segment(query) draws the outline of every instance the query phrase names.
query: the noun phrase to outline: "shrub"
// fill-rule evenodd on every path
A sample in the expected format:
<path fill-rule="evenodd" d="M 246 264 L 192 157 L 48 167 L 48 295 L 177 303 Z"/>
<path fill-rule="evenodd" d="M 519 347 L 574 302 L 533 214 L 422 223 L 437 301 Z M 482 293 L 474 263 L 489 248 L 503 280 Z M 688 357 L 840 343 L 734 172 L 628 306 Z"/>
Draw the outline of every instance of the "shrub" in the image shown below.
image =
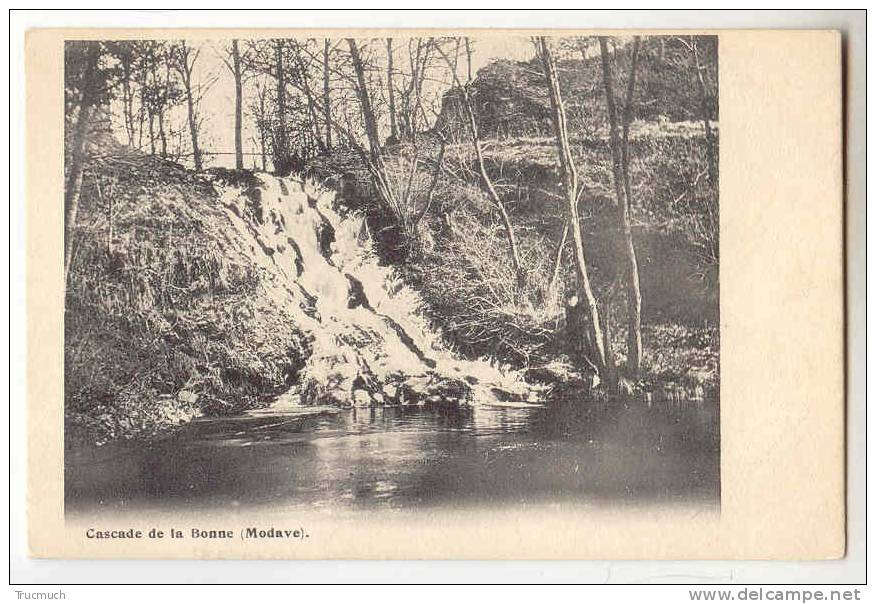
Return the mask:
<path fill-rule="evenodd" d="M 74 249 L 65 306 L 65 399 L 70 439 L 98 440 L 160 430 L 201 413 L 228 413 L 257 405 L 293 384 L 307 354 L 308 341 L 292 321 L 264 295 L 263 275 L 230 242 L 226 220 L 211 185 L 187 173 L 184 169 L 158 159 L 112 153 L 89 165 L 84 184 L 79 219 L 72 233 Z"/>

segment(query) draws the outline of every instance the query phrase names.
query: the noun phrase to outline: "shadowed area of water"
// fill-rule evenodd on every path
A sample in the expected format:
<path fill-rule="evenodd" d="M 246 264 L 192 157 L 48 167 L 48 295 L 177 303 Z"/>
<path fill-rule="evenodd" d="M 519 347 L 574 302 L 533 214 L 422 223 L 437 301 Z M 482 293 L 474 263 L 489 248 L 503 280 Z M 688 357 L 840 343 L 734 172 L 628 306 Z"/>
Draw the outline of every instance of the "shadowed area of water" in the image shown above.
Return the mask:
<path fill-rule="evenodd" d="M 65 497 L 68 512 L 159 510 L 166 511 L 233 508 L 306 509 L 418 509 L 441 506 L 559 503 L 566 502 L 613 505 L 700 504 L 717 509 L 719 498 L 719 422 L 717 401 L 690 403 L 558 403 L 545 406 L 479 406 L 473 409 L 449 410 L 406 407 L 295 412 L 197 420 L 171 438 L 148 445 L 124 443 L 68 453 L 65 472 Z"/>

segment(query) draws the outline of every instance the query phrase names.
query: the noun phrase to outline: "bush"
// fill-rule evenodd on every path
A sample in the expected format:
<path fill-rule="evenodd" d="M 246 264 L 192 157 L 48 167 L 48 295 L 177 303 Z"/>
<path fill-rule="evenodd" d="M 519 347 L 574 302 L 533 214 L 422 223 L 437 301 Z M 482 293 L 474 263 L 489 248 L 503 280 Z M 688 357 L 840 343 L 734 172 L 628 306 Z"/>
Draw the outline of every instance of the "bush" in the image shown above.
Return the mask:
<path fill-rule="evenodd" d="M 526 275 L 526 284 L 521 291 L 511 262 L 507 236 L 503 226 L 480 191 L 472 187 L 464 188 L 452 186 L 441 190 L 439 207 L 457 207 L 452 210 L 446 209 L 438 238 L 411 267 L 412 279 L 424 297 L 427 315 L 442 326 L 446 339 L 466 356 L 487 356 L 518 364 L 534 362 L 546 355 L 553 345 L 555 328 L 561 314 L 558 302 L 562 282 L 551 291 L 552 258 L 544 251 L 556 246 L 530 226 L 517 225 L 515 229 L 522 268 Z M 456 196 L 453 200 L 446 199 L 448 194 Z"/>
<path fill-rule="evenodd" d="M 261 271 L 234 249 L 227 231 L 228 226 L 211 185 L 160 159 L 112 154 L 88 166 L 76 228 L 70 234 L 75 249 L 68 282 L 65 311 L 65 396 L 69 442 L 84 438 L 100 442 L 108 438 L 158 432 L 202 413 L 230 413 L 260 404 L 293 384 L 307 354 L 308 341 L 294 323 L 264 295 Z"/>
<path fill-rule="evenodd" d="M 400 256 L 395 250 L 399 240 L 393 217 L 374 210 L 367 191 L 345 192 L 341 201 L 367 213 L 369 229 L 381 243 L 377 248 L 383 261 L 397 267 L 422 296 L 427 316 L 440 327 L 450 346 L 469 357 L 491 357 L 515 365 L 542 365 L 566 357 L 574 334 L 566 335 L 564 299 L 574 287 L 574 263 L 567 243 L 557 281 L 551 286 L 556 252 L 563 226 L 562 202 L 557 180 L 557 154 L 554 139 L 545 137 L 484 140 L 483 147 L 486 166 L 510 213 L 527 282 L 519 291 L 509 257 L 507 236 L 494 208 L 478 186 L 470 143 L 462 141 L 447 146 L 444 171 L 417 236 L 420 253 Z M 675 325 L 690 330 L 714 329 L 718 319 L 717 245 L 717 189 L 707 175 L 707 150 L 700 122 L 635 122 L 631 130 L 631 171 L 633 236 L 637 250 L 643 299 L 643 318 L 646 328 Z M 609 345 L 620 363 L 625 355 L 625 296 L 616 286 L 616 225 L 610 154 L 604 129 L 573 139 L 582 190 L 580 208 L 592 284 L 612 337 Z M 388 152 L 394 182 L 401 182 L 411 163 Z M 423 168 L 412 180 L 419 189 L 429 180 Z M 670 345 L 666 338 L 653 340 L 657 347 Z M 361 183 L 364 179 L 344 178 L 347 183 Z M 347 165 L 348 174 L 356 173 L 354 163 Z M 435 157 L 424 154 L 424 167 Z"/>

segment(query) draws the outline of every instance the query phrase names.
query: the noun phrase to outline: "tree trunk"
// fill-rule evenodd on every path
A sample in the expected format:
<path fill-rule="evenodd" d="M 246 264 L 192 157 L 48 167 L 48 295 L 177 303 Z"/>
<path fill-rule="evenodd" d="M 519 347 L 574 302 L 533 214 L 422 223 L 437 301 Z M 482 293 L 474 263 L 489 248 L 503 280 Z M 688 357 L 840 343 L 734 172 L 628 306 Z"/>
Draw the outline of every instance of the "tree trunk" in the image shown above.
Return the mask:
<path fill-rule="evenodd" d="M 332 148 L 332 131 L 330 83 L 329 61 L 330 45 L 330 40 L 326 38 L 324 42 L 323 61 L 323 107 L 325 126 L 325 141 L 326 151 L 330 152 Z"/>
<path fill-rule="evenodd" d="M 713 186 L 717 187 L 718 179 L 718 162 L 717 143 L 715 135 L 710 125 L 710 110 L 708 104 L 708 96 L 705 82 L 702 71 L 703 67 L 700 62 L 697 44 L 695 37 L 691 37 L 691 44 L 694 67 L 695 68 L 700 100 L 701 118 L 703 123 L 707 144 L 707 148 L 709 163 L 708 167 L 710 180 Z"/>
<path fill-rule="evenodd" d="M 518 288 L 524 288 L 526 278 L 521 264 L 516 236 L 504 203 L 501 199 L 486 169 L 479 137 L 476 119 L 467 91 L 463 94 L 465 98 L 465 107 L 468 118 L 472 145 L 474 149 L 478 166 L 478 172 L 482 187 L 498 210 L 506 233 L 513 267 L 517 280 Z"/>
<path fill-rule="evenodd" d="M 165 55 L 165 66 L 164 83 L 162 91 L 162 99 L 161 108 L 159 116 L 159 126 L 162 149 L 162 157 L 168 157 L 168 151 L 167 136 L 165 128 L 164 116 L 169 104 L 169 91 L 171 83 L 171 65 L 169 60 L 169 56 Z"/>
<path fill-rule="evenodd" d="M 553 269 L 547 292 L 547 299 L 550 300 L 554 297 L 557 281 L 558 283 L 562 262 L 563 253 L 568 238 L 569 224 L 567 219 L 564 224 L 560 239 L 555 256 Z"/>
<path fill-rule="evenodd" d="M 348 37 L 351 59 L 357 79 L 357 84 L 356 88 L 359 99 L 369 146 L 369 155 L 368 159 L 369 169 L 376 188 L 383 201 L 394 211 L 399 219 L 403 218 L 400 213 L 397 201 L 389 185 L 384 166 L 377 122 L 374 114 L 360 53 L 354 39 Z"/>
<path fill-rule="evenodd" d="M 398 142 L 398 131 L 396 119 L 396 111 L 395 96 L 393 76 L 393 61 L 392 38 L 386 38 L 387 58 L 387 81 L 390 124 L 391 136 L 394 141 Z"/>
<path fill-rule="evenodd" d="M 464 42 L 465 42 L 465 46 L 467 61 L 467 82 L 471 83 L 473 78 L 472 65 L 472 56 L 473 52 L 471 46 L 470 39 L 467 37 L 465 37 Z"/>
<path fill-rule="evenodd" d="M 475 152 L 479 176 L 482 187 L 498 210 L 506 233 L 513 267 L 517 280 L 517 284 L 520 289 L 524 287 L 526 278 L 521 265 L 515 233 L 504 203 L 495 188 L 486 168 L 480 142 L 476 119 L 467 90 L 464 94 L 466 112 L 468 117 L 472 145 Z"/>
<path fill-rule="evenodd" d="M 307 75 L 307 67 L 304 61 L 301 52 L 300 47 L 296 42 L 294 56 L 297 64 L 300 81 L 300 90 L 305 93 L 307 109 L 310 116 L 309 124 L 310 126 L 312 139 L 320 150 L 324 151 L 325 147 L 319 126 L 318 103 L 310 87 Z"/>
<path fill-rule="evenodd" d="M 169 78 L 166 78 L 162 83 L 158 75 L 158 59 L 157 55 L 152 55 L 151 72 L 155 96 L 154 100 L 155 106 L 153 109 L 155 118 L 157 118 L 158 130 L 157 140 L 160 144 L 160 154 L 163 159 L 167 156 L 167 145 L 166 134 L 164 126 L 164 116 L 167 99 L 167 94 L 166 94 Z M 154 155 L 156 152 L 154 143 L 151 149 Z M 152 123 L 149 124 L 151 129 Z"/>
<path fill-rule="evenodd" d="M 276 75 L 277 85 L 277 111 L 278 121 L 275 134 L 274 155 L 274 171 L 284 176 L 288 171 L 288 147 L 286 131 L 286 89 L 285 72 L 283 60 L 283 50 L 285 45 L 283 40 L 277 40 L 275 48 Z"/>
<path fill-rule="evenodd" d="M 133 94 L 131 87 L 131 57 L 127 55 L 122 58 L 123 77 L 122 82 L 123 111 L 125 126 L 126 136 L 129 147 L 134 147 L 134 141 Z"/>
<path fill-rule="evenodd" d="M 190 131 L 193 153 L 193 158 L 195 171 L 199 172 L 203 171 L 203 167 L 198 139 L 198 130 L 195 111 L 193 95 L 191 87 L 191 77 L 189 73 L 185 79 L 186 97 L 187 103 L 188 123 Z"/>
<path fill-rule="evenodd" d="M 165 128 L 164 117 L 164 111 L 162 108 L 158 113 L 159 137 L 161 145 L 161 157 L 166 158 L 168 154 L 167 147 L 167 140 Z"/>
<path fill-rule="evenodd" d="M 144 125 L 146 106 L 146 98 L 144 88 L 145 86 L 144 81 L 138 82 L 140 86 L 139 100 L 140 104 L 138 112 L 138 124 L 137 147 L 139 150 L 143 150 L 143 143 Z"/>
<path fill-rule="evenodd" d="M 432 45 L 427 43 L 423 55 L 422 62 L 418 69 L 414 80 L 415 104 L 412 114 L 412 136 L 415 136 L 417 130 L 416 125 L 417 115 L 419 114 L 423 121 L 423 125 L 424 129 L 429 129 L 428 118 L 422 104 L 422 88 L 426 73 L 426 69 L 428 64 L 430 52 Z"/>
<path fill-rule="evenodd" d="M 381 148 L 378 128 L 371 101 L 364 72 L 364 68 L 358 48 L 354 39 L 350 38 L 347 39 L 350 50 L 352 63 L 357 79 L 357 91 L 359 98 L 367 137 L 372 160 L 381 163 Z"/>
<path fill-rule="evenodd" d="M 70 164 L 65 185 L 65 242 L 64 265 L 64 282 L 66 286 L 72 258 L 73 231 L 80 201 L 88 133 L 94 100 L 92 96 L 93 79 L 96 75 L 100 53 L 100 45 L 95 42 L 90 42 L 86 58 L 86 64 L 82 78 L 77 120 L 74 132 Z"/>
<path fill-rule="evenodd" d="M 232 54 L 235 85 L 235 163 L 237 169 L 242 170 L 244 166 L 243 157 L 242 129 L 243 113 L 242 69 L 238 43 L 237 38 L 232 41 Z"/>
<path fill-rule="evenodd" d="M 156 139 L 154 129 L 154 122 L 155 120 L 154 109 L 150 107 L 148 110 L 149 139 L 150 147 L 150 152 L 152 155 L 156 155 Z"/>
<path fill-rule="evenodd" d="M 627 369 L 634 376 L 638 374 L 642 359 L 641 316 L 641 296 L 637 260 L 630 225 L 628 201 L 624 191 L 623 156 L 614 96 L 614 82 L 607 44 L 605 36 L 599 38 L 602 62 L 602 67 L 610 130 L 610 142 L 612 157 L 612 169 L 615 191 L 618 226 L 622 237 L 621 246 L 621 255 L 625 264 L 623 272 L 626 278 L 627 316 Z"/>
<path fill-rule="evenodd" d="M 463 97 L 463 109 L 468 122 L 471 143 L 475 153 L 478 171 L 478 178 L 482 189 L 499 212 L 501 220 L 505 229 L 513 268 L 515 273 L 518 290 L 522 290 L 526 283 L 526 277 L 521 264 L 515 232 L 505 205 L 498 193 L 486 169 L 482 151 L 477 122 L 467 86 L 460 82 L 454 64 L 440 47 L 436 45 L 436 50 L 440 53 L 452 72 L 452 76 Z M 471 49 L 469 40 L 465 37 L 465 45 L 469 62 L 469 78 L 471 75 Z"/>
<path fill-rule="evenodd" d="M 640 36 L 634 36 L 632 44 L 631 64 L 627 81 L 627 86 L 622 124 L 622 155 L 624 187 L 626 197 L 630 205 L 636 203 L 632 196 L 631 192 L 629 162 L 629 132 L 632 119 L 634 96 L 636 81 L 639 51 L 640 51 Z"/>
<path fill-rule="evenodd" d="M 259 112 L 257 124 L 260 136 L 260 144 L 261 164 L 263 173 L 267 171 L 267 149 L 266 132 L 267 122 L 265 102 L 266 90 L 257 85 L 257 91 L 259 102 Z"/>
<path fill-rule="evenodd" d="M 590 282 L 577 205 L 578 184 L 576 168 L 571 154 L 564 106 L 561 95 L 556 67 L 547 39 L 543 37 L 540 40 L 541 53 L 548 85 L 553 115 L 555 134 L 560 162 L 560 171 L 566 199 L 567 220 L 572 233 L 578 290 L 578 300 L 583 300 L 587 307 L 592 353 L 596 360 L 594 364 L 599 372 L 606 369 L 606 345 L 602 331 L 597 302 Z"/>
<path fill-rule="evenodd" d="M 444 160 L 447 144 L 446 138 L 441 134 L 441 142 L 437 156 L 435 166 L 427 193 L 426 200 L 423 207 L 415 221 L 415 227 L 426 216 L 433 203 L 435 191 L 441 175 L 443 171 Z"/>

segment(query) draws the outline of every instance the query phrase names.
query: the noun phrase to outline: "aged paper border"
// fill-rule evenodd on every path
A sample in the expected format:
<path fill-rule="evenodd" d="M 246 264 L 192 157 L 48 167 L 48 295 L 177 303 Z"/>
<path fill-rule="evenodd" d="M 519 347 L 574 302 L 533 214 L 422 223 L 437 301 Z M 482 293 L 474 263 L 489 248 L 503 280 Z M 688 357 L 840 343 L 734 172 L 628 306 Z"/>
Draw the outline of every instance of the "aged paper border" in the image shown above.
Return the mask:
<path fill-rule="evenodd" d="M 62 242 L 63 39 L 79 38 L 286 36 L 351 35 L 351 30 L 117 30 L 32 30 L 26 37 L 27 119 L 28 491 L 28 518 L 31 555 L 100 558 L 472 558 L 541 559 L 586 558 L 685 559 L 752 558 L 813 559 L 842 557 L 845 548 L 842 125 L 840 33 L 827 31 L 700 31 L 719 35 L 721 204 L 721 363 L 722 503 L 720 516 L 695 509 L 599 509 L 558 506 L 548 508 L 445 510 L 430 513 L 356 514 L 258 518 L 245 512 L 224 517 L 100 518 L 86 524 L 63 522 L 63 345 Z M 313 538 L 304 543 L 156 541 L 90 542 L 83 537 L 87 524 L 145 527 L 179 525 L 184 527 L 305 526 Z M 481 36 L 573 35 L 590 32 L 477 29 L 469 32 Z M 417 35 L 418 31 L 375 29 L 355 33 L 360 36 Z M 643 34 L 691 33 L 647 29 Z M 632 30 L 600 30 L 604 33 L 631 34 Z"/>

